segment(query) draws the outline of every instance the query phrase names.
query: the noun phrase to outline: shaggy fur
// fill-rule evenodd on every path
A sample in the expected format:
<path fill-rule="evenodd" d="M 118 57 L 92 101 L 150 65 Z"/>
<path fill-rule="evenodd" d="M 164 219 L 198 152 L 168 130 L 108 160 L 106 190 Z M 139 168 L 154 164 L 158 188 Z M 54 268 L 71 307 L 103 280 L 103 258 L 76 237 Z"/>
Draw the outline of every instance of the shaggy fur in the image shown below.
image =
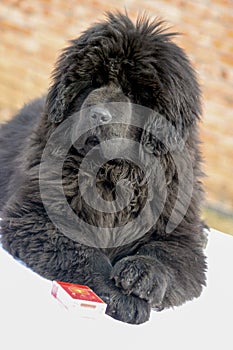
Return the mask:
<path fill-rule="evenodd" d="M 151 308 L 159 310 L 180 305 L 200 295 L 205 281 L 206 265 L 202 247 L 202 224 L 200 218 L 200 207 L 203 195 L 200 179 L 202 175 L 200 168 L 201 160 L 198 137 L 198 123 L 201 111 L 200 102 L 200 92 L 194 72 L 184 52 L 172 40 L 172 35 L 163 30 L 162 22 L 150 22 L 144 18 L 139 18 L 135 26 L 125 14 L 108 14 L 107 20 L 91 27 L 65 49 L 58 60 L 53 76 L 53 82 L 46 96 L 25 106 L 13 120 L 1 126 L 0 133 L 0 177 L 1 241 L 4 248 L 44 278 L 88 285 L 108 303 L 107 313 L 116 319 L 133 324 L 139 324 L 149 320 Z M 107 244 L 102 248 L 88 246 L 67 237 L 50 220 L 42 203 L 39 186 L 39 168 L 42 154 L 50 135 L 67 118 L 85 107 L 114 101 L 137 104 L 151 108 L 156 112 L 143 133 L 133 128 L 129 134 L 142 145 L 141 157 L 153 157 L 159 160 L 165 174 L 165 184 L 150 158 L 148 166 L 153 177 L 154 193 L 148 193 L 143 171 L 129 160 L 119 159 L 108 161 L 102 167 L 97 175 L 96 186 L 103 199 L 112 202 L 115 198 L 115 187 L 122 178 L 132 184 L 134 198 L 122 212 L 104 213 L 93 210 L 83 200 L 78 188 L 78 170 L 83 158 L 92 145 L 112 136 L 116 130 L 107 127 L 95 137 L 95 132 L 88 136 L 90 142 L 81 141 L 81 146 L 71 148 L 65 159 L 63 170 L 63 186 L 68 203 L 81 219 L 98 227 L 113 227 L 125 224 L 136 217 L 144 206 L 148 194 L 152 197 L 160 191 L 167 190 L 166 204 L 156 223 L 146 234 L 130 243 L 116 247 Z M 178 130 L 189 153 L 194 180 L 191 200 L 180 223 L 168 233 L 166 227 L 177 198 L 179 181 L 172 153 L 178 146 L 174 133 L 164 128 L 160 115 Z M 167 142 L 162 142 L 149 132 L 153 129 L 159 129 Z M 59 201 L 52 197 L 51 206 L 60 213 Z M 122 127 L 119 133 L 130 132 Z M 104 114 L 105 122 L 109 115 L 105 110 Z"/>

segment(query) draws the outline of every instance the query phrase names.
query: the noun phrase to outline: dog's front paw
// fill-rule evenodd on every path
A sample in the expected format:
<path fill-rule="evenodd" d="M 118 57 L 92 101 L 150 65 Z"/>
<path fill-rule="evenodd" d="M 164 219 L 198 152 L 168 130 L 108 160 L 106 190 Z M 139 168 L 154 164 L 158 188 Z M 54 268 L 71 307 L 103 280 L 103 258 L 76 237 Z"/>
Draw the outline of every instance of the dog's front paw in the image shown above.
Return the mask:
<path fill-rule="evenodd" d="M 113 294 L 108 302 L 106 313 L 110 316 L 117 320 L 131 324 L 141 324 L 149 320 L 151 308 L 148 302 L 137 297 L 132 295 L 127 295 L 123 294 L 119 291 Z"/>
<path fill-rule="evenodd" d="M 122 259 L 116 263 L 112 270 L 111 276 L 115 281 L 116 286 L 122 289 L 124 293 L 129 295 L 134 295 L 148 302 L 152 308 L 162 309 L 162 303 L 168 284 L 168 276 L 166 272 L 165 268 L 158 260 L 157 262 L 154 258 L 137 255 L 139 256 L 133 256 L 127 257 Z"/>

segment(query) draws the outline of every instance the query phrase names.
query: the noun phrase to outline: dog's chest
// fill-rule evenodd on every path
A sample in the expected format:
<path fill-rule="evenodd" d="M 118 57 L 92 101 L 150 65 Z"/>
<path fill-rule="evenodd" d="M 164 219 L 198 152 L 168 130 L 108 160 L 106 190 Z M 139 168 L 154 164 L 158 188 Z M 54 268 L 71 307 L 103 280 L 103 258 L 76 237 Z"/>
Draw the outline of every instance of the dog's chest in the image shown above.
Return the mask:
<path fill-rule="evenodd" d="M 98 227 L 106 227 L 110 228 L 125 225 L 136 217 L 140 212 L 144 205 L 147 195 L 147 187 L 139 184 L 132 169 L 126 169 L 115 168 L 102 172 L 101 171 L 97 174 L 96 179 L 86 177 L 86 183 L 84 176 L 82 184 L 79 184 L 79 198 L 82 205 L 79 211 L 79 215 L 85 220 L 89 221 Z"/>
<path fill-rule="evenodd" d="M 83 174 L 72 172 L 66 174 L 63 179 L 63 185 L 67 200 L 72 209 L 79 219 L 80 223 L 80 229 L 91 234 L 95 232 L 103 231 L 104 238 L 106 247 L 110 246 L 119 240 L 119 235 L 124 242 L 124 236 L 132 235 L 132 233 L 140 233 L 140 225 L 136 225 L 136 220 L 143 209 L 147 200 L 148 189 L 145 183 L 143 183 L 143 174 L 140 173 L 137 168 L 132 168 L 130 163 L 116 164 L 110 163 L 101 168 L 95 177 L 90 173 Z"/>

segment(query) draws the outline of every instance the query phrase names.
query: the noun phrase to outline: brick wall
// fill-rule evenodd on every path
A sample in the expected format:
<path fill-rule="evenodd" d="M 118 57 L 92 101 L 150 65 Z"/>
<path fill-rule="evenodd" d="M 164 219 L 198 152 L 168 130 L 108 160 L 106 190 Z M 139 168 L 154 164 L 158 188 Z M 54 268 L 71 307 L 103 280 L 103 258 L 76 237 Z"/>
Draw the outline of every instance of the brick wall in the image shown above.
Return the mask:
<path fill-rule="evenodd" d="M 106 1 L 94 0 L 36 0 L 32 1 L 22 0 L 1 0 L 0 5 L 0 120 L 6 120 L 27 101 L 45 92 L 49 84 L 49 79 L 52 67 L 60 49 L 66 45 L 67 40 L 74 38 L 92 22 L 104 18 L 103 11 L 119 9 L 123 11 L 125 6 L 132 18 L 136 18 L 137 14 L 145 10 L 152 17 L 161 17 L 174 27 L 171 29 L 184 34 L 175 40 L 186 50 L 198 72 L 203 91 L 204 108 L 201 135 L 203 142 L 202 150 L 206 161 L 205 170 L 208 176 L 204 181 L 207 192 L 207 200 L 210 205 L 219 207 L 227 212 L 233 212 L 233 186 L 232 182 L 233 166 L 233 134 L 232 129 L 233 111 L 233 2 L 229 0 L 209 0 L 187 1 L 178 0 L 162 1 L 147 0 L 143 1 L 131 0 Z"/>

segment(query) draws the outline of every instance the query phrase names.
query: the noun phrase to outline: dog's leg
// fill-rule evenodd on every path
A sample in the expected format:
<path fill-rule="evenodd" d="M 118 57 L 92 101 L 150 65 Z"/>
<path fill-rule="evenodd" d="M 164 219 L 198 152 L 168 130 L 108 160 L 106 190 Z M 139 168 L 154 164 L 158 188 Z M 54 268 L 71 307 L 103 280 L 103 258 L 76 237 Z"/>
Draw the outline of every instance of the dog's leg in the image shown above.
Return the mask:
<path fill-rule="evenodd" d="M 1 222 L 1 241 L 3 248 L 7 250 L 13 257 L 22 261 L 30 268 L 47 279 L 81 283 L 86 283 L 90 282 L 94 275 L 97 280 L 101 276 L 109 277 L 112 266 L 106 255 L 102 254 L 100 250 L 82 245 L 66 237 L 58 231 L 54 225 L 49 220 L 44 212 L 40 210 L 40 206 L 27 210 L 24 202 L 20 208 L 16 203 L 12 203 L 10 208 L 4 210 L 3 220 Z"/>
<path fill-rule="evenodd" d="M 68 282 L 88 285 L 91 288 L 102 298 L 108 303 L 107 314 L 115 318 L 124 322 L 139 324 L 148 320 L 150 315 L 150 305 L 145 301 L 135 296 L 128 296 L 123 294 L 121 289 L 115 286 L 114 282 L 110 278 L 112 266 L 107 256 L 102 253 L 100 249 L 85 246 L 69 239 L 59 232 L 47 218 L 41 203 L 34 203 L 33 208 L 30 203 L 26 199 L 22 200 L 22 193 L 20 197 L 16 195 L 13 201 L 5 207 L 3 218 L 1 222 L 1 242 L 4 248 L 17 259 L 24 262 L 27 266 L 45 278 L 52 280 L 59 280 Z"/>
<path fill-rule="evenodd" d="M 117 286 L 122 288 L 125 293 L 137 296 L 145 300 L 150 304 L 152 308 L 159 310 L 170 307 L 180 305 L 185 302 L 199 296 L 205 283 L 205 272 L 206 266 L 205 259 L 200 243 L 194 238 L 182 237 L 182 239 L 174 236 L 165 241 L 153 241 L 140 247 L 136 255 L 127 257 L 117 262 L 113 268 L 111 276 L 115 282 Z"/>

